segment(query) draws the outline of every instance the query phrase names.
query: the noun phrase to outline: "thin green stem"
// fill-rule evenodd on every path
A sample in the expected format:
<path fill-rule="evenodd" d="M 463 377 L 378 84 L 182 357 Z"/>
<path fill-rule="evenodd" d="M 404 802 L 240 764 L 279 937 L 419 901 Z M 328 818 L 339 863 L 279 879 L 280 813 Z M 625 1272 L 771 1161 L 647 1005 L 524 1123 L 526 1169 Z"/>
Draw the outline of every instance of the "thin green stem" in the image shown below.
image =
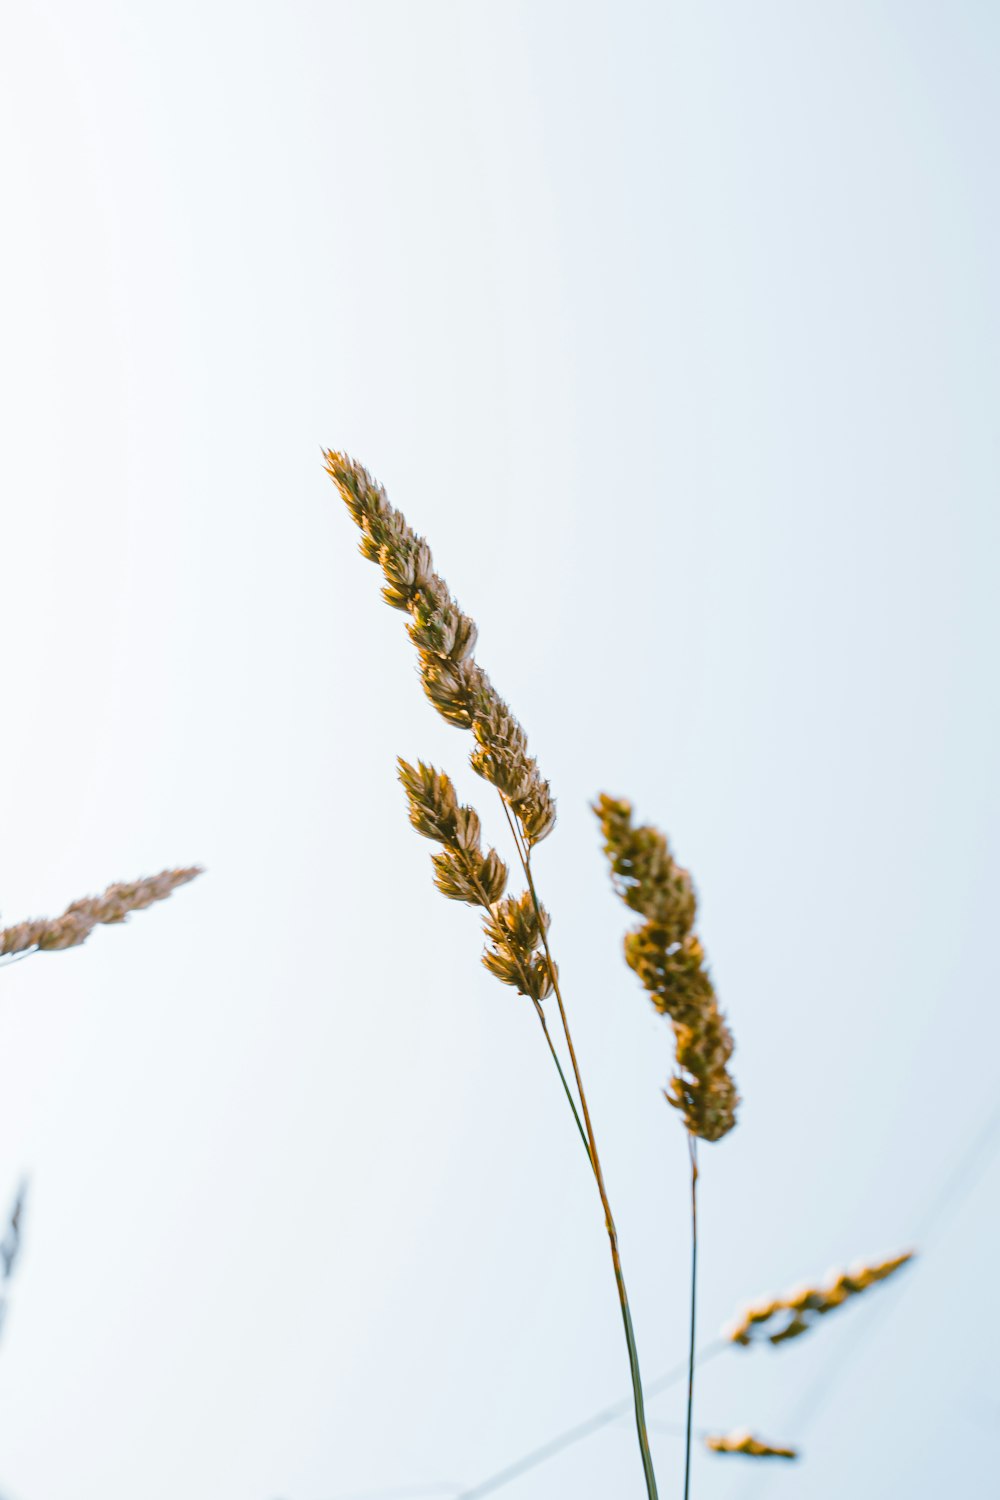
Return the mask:
<path fill-rule="evenodd" d="M 691 1167 L 691 1204 L 692 1246 L 690 1308 L 690 1326 L 686 1428 L 684 1500 L 689 1500 L 690 1489 L 691 1449 L 695 1356 L 697 1255 L 697 1184 L 698 1178 L 697 1145 L 695 1136 L 689 1132 L 688 1139 Z"/>
<path fill-rule="evenodd" d="M 647 1432 L 639 1361 L 629 1303 L 622 1270 L 616 1229 L 607 1193 L 587 1100 L 558 980 L 558 972 L 550 951 L 542 911 L 530 867 L 530 852 L 523 849 L 517 837 L 507 802 L 500 796 L 511 827 L 534 907 L 581 1105 L 591 1161 L 604 1213 L 627 1345 L 633 1392 L 636 1428 L 647 1491 L 648 1500 L 659 1500 Z"/>
<path fill-rule="evenodd" d="M 535 999 L 533 1003 L 552 1057 L 559 1075 L 568 1102 L 573 1113 L 578 1130 L 591 1167 L 594 1167 L 589 1146 L 583 1125 L 559 1058 L 550 1035 L 541 1002 Z"/>
<path fill-rule="evenodd" d="M 558 1055 L 552 1040 L 542 1006 L 540 1001 L 532 997 L 535 1010 L 542 1028 L 547 1044 L 560 1078 L 566 1097 L 571 1109 L 589 1161 L 593 1167 L 589 1146 L 578 1111 Z M 480 903 L 488 913 L 492 909 L 487 895 L 471 864 L 468 870 L 469 878 L 479 897 Z M 527 978 L 518 959 L 518 966 L 527 990 Z"/>

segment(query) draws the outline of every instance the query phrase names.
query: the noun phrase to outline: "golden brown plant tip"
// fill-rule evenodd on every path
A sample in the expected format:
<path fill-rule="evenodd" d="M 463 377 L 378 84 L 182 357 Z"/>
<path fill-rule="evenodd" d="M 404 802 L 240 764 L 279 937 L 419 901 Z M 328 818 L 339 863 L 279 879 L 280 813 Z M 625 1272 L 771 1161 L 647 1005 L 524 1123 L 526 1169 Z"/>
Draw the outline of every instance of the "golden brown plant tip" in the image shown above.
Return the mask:
<path fill-rule="evenodd" d="M 96 925 L 116 924 L 124 921 L 130 912 L 143 909 L 170 896 L 174 890 L 203 873 L 202 868 L 195 866 L 168 870 L 133 882 L 112 884 L 100 896 L 77 899 L 60 917 L 29 920 L 3 930 L 0 934 L 0 954 L 5 955 L 34 950 L 57 951 L 82 944 Z"/>
<path fill-rule="evenodd" d="M 474 809 L 459 804 L 454 785 L 446 774 L 419 761 L 415 767 L 401 758 L 398 762 L 400 780 L 408 798 L 410 820 L 417 831 L 443 845 L 441 852 L 432 856 L 435 885 L 449 898 L 482 908 L 486 914 L 483 924 L 488 943 L 482 959 L 487 969 L 504 983 L 540 1002 L 551 991 L 551 978 L 542 947 L 542 928 L 529 892 L 517 898 L 505 896 L 508 868 L 494 849 L 482 851 L 480 821 Z"/>
<path fill-rule="evenodd" d="M 914 1258 L 916 1252 L 908 1251 L 894 1257 L 872 1263 L 856 1262 L 845 1270 L 832 1270 L 821 1284 L 798 1286 L 781 1296 L 760 1299 L 745 1306 L 734 1321 L 723 1330 L 723 1336 L 744 1347 L 765 1342 L 777 1346 L 806 1332 L 822 1317 L 843 1305 L 846 1301 L 888 1278 Z"/>
<path fill-rule="evenodd" d="M 705 1446 L 709 1451 L 720 1454 L 730 1454 L 758 1458 L 779 1458 L 787 1460 L 796 1460 L 799 1456 L 798 1450 L 791 1447 L 775 1445 L 757 1438 L 747 1429 L 738 1429 L 723 1435 L 710 1435 L 705 1438 Z"/>
<path fill-rule="evenodd" d="M 548 782 L 542 778 L 536 760 L 528 754 L 525 732 L 472 656 L 478 632 L 474 621 L 463 612 L 434 568 L 428 543 L 415 533 L 368 472 L 346 454 L 327 450 L 324 464 L 361 533 L 361 554 L 381 567 L 385 583 L 382 595 L 391 606 L 410 614 L 408 633 L 417 651 L 421 678 L 427 698 L 449 723 L 472 731 L 478 743 L 470 758 L 474 771 L 496 787 L 513 812 L 529 847 L 543 840 L 555 824 L 555 805 Z"/>
<path fill-rule="evenodd" d="M 633 826 L 631 803 L 601 794 L 593 808 L 601 826 L 614 888 L 626 905 L 646 920 L 624 938 L 625 961 L 634 970 L 657 1010 L 673 1023 L 678 1071 L 665 1094 L 669 1102 L 680 1111 L 690 1133 L 704 1140 L 717 1142 L 735 1126 L 739 1095 L 727 1066 L 735 1044 L 718 1006 L 701 943 L 693 931 L 697 902 L 690 875 L 674 861 L 665 836 L 652 826 Z"/>

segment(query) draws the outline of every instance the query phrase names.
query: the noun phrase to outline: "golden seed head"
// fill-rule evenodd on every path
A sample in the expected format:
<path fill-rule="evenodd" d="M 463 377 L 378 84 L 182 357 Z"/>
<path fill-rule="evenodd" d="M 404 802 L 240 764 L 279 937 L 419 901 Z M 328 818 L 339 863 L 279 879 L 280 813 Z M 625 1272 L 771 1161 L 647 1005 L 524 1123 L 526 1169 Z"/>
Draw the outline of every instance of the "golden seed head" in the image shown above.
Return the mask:
<path fill-rule="evenodd" d="M 432 857 L 435 885 L 447 897 L 487 909 L 502 896 L 507 880 L 507 867 L 501 858 L 491 849 L 484 857 L 478 847 L 474 849 L 447 849 Z"/>
<path fill-rule="evenodd" d="M 755 1458 L 780 1458 L 793 1461 L 799 1457 L 798 1450 L 792 1447 L 774 1445 L 756 1437 L 745 1427 L 723 1435 L 710 1435 L 705 1438 L 705 1445 L 708 1450 L 715 1453 L 740 1455 Z"/>
<path fill-rule="evenodd" d="M 601 794 L 593 808 L 601 825 L 615 889 L 628 906 L 664 930 L 668 944 L 679 941 L 691 932 L 696 912 L 696 897 L 689 873 L 674 861 L 665 836 L 652 826 L 633 827 L 631 803 Z"/>
<path fill-rule="evenodd" d="M 674 861 L 664 835 L 650 826 L 633 827 L 631 803 L 601 794 L 592 808 L 600 823 L 615 890 L 627 906 L 647 919 L 624 938 L 625 960 L 637 975 L 659 1013 L 670 1018 L 674 1028 L 678 1071 L 664 1095 L 681 1113 L 689 1131 L 705 1141 L 718 1141 L 735 1126 L 739 1096 L 727 1066 L 735 1044 L 719 1008 L 701 943 L 692 930 L 697 901 L 689 874 Z"/>
<path fill-rule="evenodd" d="M 831 1271 L 824 1282 L 813 1285 L 803 1284 L 782 1295 L 758 1300 L 746 1306 L 723 1333 L 727 1339 L 744 1347 L 765 1341 L 776 1346 L 795 1338 L 811 1329 L 818 1319 L 841 1306 L 851 1297 L 858 1295 L 892 1275 L 914 1258 L 915 1252 L 909 1252 L 873 1263 L 856 1262 L 846 1271 Z"/>
<path fill-rule="evenodd" d="M 507 866 L 495 851 L 481 852 L 481 823 L 474 808 L 459 804 L 453 783 L 447 775 L 420 761 L 415 767 L 400 757 L 397 762 L 399 778 L 407 797 L 411 824 L 423 835 L 443 845 L 443 851 L 432 857 L 435 884 L 447 897 L 489 909 L 502 895 L 506 887 Z"/>
<path fill-rule="evenodd" d="M 555 825 L 555 805 L 547 782 L 542 779 L 535 760 L 528 755 L 525 733 L 472 656 L 478 634 L 474 621 L 460 609 L 444 581 L 434 572 L 432 555 L 426 541 L 411 530 L 402 513 L 392 507 L 383 491 L 362 466 L 344 454 L 327 450 L 324 463 L 362 534 L 361 554 L 380 565 L 385 581 L 383 596 L 390 605 L 410 613 L 409 635 L 417 649 L 424 692 L 440 714 L 451 724 L 474 732 L 478 745 L 472 756 L 473 769 L 498 789 L 514 813 L 529 847 L 541 841 Z"/>
<path fill-rule="evenodd" d="M 415 766 L 399 758 L 399 777 L 407 796 L 411 823 L 419 832 L 444 846 L 432 859 L 435 885 L 447 898 L 482 908 L 485 912 L 484 928 L 489 944 L 482 961 L 501 980 L 540 1001 L 548 993 L 552 983 L 544 955 L 539 951 L 540 927 L 529 895 L 504 898 L 509 873 L 506 864 L 492 848 L 482 853 L 480 819 L 473 808 L 459 804 L 453 783 L 446 774 L 420 762 Z"/>
<path fill-rule="evenodd" d="M 552 992 L 552 977 L 542 942 L 543 930 L 547 931 L 550 919 L 542 907 L 540 923 L 531 893 L 525 892 L 519 897 L 508 897 L 497 903 L 484 921 L 484 929 L 489 945 L 483 954 L 483 964 L 501 981 L 540 1002 Z"/>
<path fill-rule="evenodd" d="M 399 778 L 407 795 L 410 820 L 413 827 L 424 836 L 445 844 L 450 844 L 454 838 L 457 814 L 459 805 L 453 784 L 448 776 L 419 761 L 415 768 L 401 757 L 397 761 Z"/>

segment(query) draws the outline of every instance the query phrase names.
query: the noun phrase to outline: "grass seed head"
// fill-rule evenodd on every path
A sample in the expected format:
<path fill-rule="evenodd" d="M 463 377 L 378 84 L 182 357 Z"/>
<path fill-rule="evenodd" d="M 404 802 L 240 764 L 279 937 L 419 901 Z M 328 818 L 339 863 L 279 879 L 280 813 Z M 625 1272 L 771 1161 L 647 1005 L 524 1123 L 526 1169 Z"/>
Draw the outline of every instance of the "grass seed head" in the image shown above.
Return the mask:
<path fill-rule="evenodd" d="M 111 884 L 100 896 L 83 898 L 73 902 L 60 917 L 29 920 L 3 930 L 0 934 L 0 954 L 6 955 L 37 949 L 41 951 L 58 951 L 77 946 L 85 941 L 95 926 L 122 923 L 130 912 L 143 909 L 170 896 L 174 890 L 203 873 L 200 866 L 167 870 L 132 882 Z"/>
<path fill-rule="evenodd" d="M 326 451 L 325 465 L 362 534 L 361 554 L 381 567 L 385 581 L 383 596 L 387 603 L 410 614 L 409 635 L 417 650 L 422 685 L 429 700 L 447 722 L 474 732 L 477 743 L 470 760 L 475 771 L 498 789 L 514 813 L 528 846 L 536 845 L 550 833 L 555 823 L 555 805 L 549 785 L 542 777 L 536 762 L 528 753 L 525 732 L 473 658 L 477 635 L 476 623 L 463 612 L 434 568 L 428 543 L 410 528 L 403 514 L 390 505 L 384 491 L 361 465 L 343 453 Z"/>
<path fill-rule="evenodd" d="M 673 1022 L 678 1071 L 664 1095 L 681 1113 L 689 1131 L 705 1141 L 718 1141 L 735 1126 L 739 1096 L 728 1066 L 735 1044 L 718 1004 L 701 943 L 693 931 L 697 902 L 690 875 L 673 860 L 666 838 L 652 826 L 633 826 L 631 803 L 601 794 L 593 808 L 601 826 L 614 888 L 628 907 L 647 919 L 624 938 L 625 960 L 637 975 L 657 1010 Z"/>
<path fill-rule="evenodd" d="M 489 945 L 482 956 L 485 967 L 504 983 L 540 1002 L 550 994 L 553 987 L 550 966 L 543 949 L 543 931 L 548 931 L 549 919 L 544 907 L 540 908 L 541 922 L 529 891 L 518 897 L 509 896 L 496 904 L 483 924 Z"/>
<path fill-rule="evenodd" d="M 705 1438 L 705 1446 L 711 1453 L 737 1455 L 755 1458 L 779 1458 L 787 1460 L 796 1460 L 799 1455 L 798 1450 L 792 1447 L 775 1445 L 757 1438 L 747 1429 L 738 1429 L 723 1435 L 710 1435 Z"/>
<path fill-rule="evenodd" d="M 508 874 L 507 865 L 492 848 L 483 853 L 480 841 L 480 821 L 474 809 L 461 805 L 449 776 L 419 761 L 415 767 L 402 759 L 398 760 L 399 777 L 408 798 L 410 820 L 416 830 L 444 846 L 432 859 L 435 886 L 448 898 L 483 908 L 487 947 L 483 956 L 484 966 L 502 982 L 540 1002 L 551 992 L 552 978 L 542 944 L 543 926 L 546 931 L 549 919 L 542 908 L 541 922 L 529 892 L 517 897 L 505 896 Z"/>
<path fill-rule="evenodd" d="M 908 1251 L 900 1255 L 871 1263 L 857 1262 L 846 1270 L 832 1270 L 822 1283 L 799 1285 L 783 1295 L 760 1299 L 746 1305 L 723 1333 L 726 1338 L 745 1347 L 766 1342 L 776 1347 L 807 1332 L 819 1319 L 876 1284 L 887 1279 L 913 1259 L 915 1251 Z"/>

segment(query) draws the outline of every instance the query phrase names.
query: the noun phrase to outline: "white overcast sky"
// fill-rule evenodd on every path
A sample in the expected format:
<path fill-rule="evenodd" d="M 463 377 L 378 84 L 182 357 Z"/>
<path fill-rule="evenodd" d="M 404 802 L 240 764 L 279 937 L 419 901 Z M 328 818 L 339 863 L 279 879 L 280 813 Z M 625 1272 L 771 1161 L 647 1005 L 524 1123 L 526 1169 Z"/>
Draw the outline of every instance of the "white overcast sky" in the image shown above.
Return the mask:
<path fill-rule="evenodd" d="M 606 4 L 10 0 L 0 22 L 0 280 L 5 726 L 1 742 L 3 919 L 51 912 L 115 879 L 200 860 L 205 879 L 73 953 L 34 957 L 0 975 L 0 1201 L 31 1176 L 24 1249 L 0 1346 L 0 1489 L 9 1500 L 328 1500 L 359 1491 L 475 1481 L 628 1389 L 607 1241 L 580 1149 L 528 1006 L 481 970 L 476 917 L 438 897 L 393 776 L 394 755 L 438 759 L 502 834 L 465 762 L 467 743 L 423 702 L 407 640 L 320 465 L 320 445 L 344 446 L 379 474 L 480 626 L 480 658 L 522 719 L 559 799 L 560 826 L 537 858 L 617 1215 L 644 1368 L 650 1380 L 684 1354 L 688 1244 L 684 1134 L 662 1101 L 671 1043 L 620 958 L 625 912 L 611 899 L 587 802 L 599 788 L 627 795 L 669 834 L 702 893 L 700 927 L 738 1043 L 739 1130 L 703 1155 L 701 1324 L 707 1339 L 744 1299 L 920 1240 L 916 1269 L 782 1353 L 728 1354 L 704 1369 L 696 1422 L 802 1443 L 799 1472 L 696 1457 L 696 1500 L 980 1493 L 997 1468 L 997 1219 L 996 1102 L 997 749 L 1000 9 L 984 0 L 775 0 Z M 632 1429 L 622 1422 L 509 1488 L 510 1500 L 642 1494 Z M 668 1431 L 654 1437 L 663 1500 L 679 1494 L 680 1445 Z M 680 1419 L 678 1389 L 650 1403 L 658 1423 Z"/>

